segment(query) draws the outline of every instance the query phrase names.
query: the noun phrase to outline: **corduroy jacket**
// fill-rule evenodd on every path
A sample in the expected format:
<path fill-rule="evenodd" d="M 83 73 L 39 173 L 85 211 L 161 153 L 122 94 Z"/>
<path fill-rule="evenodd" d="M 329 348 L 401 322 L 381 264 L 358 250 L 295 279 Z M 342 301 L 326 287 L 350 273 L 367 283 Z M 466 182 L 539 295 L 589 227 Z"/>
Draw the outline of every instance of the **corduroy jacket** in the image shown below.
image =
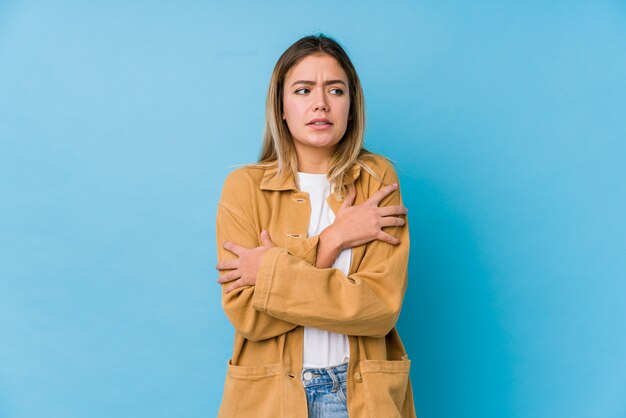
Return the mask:
<path fill-rule="evenodd" d="M 377 240 L 353 248 L 351 264 L 347 277 L 339 268 L 315 268 L 318 236 L 307 236 L 311 208 L 308 193 L 298 190 L 291 172 L 272 178 L 277 169 L 242 167 L 232 171 L 225 180 L 217 209 L 216 232 L 219 261 L 238 257 L 223 248 L 222 243 L 227 240 L 249 248 L 261 246 L 260 231 L 267 229 L 275 246 L 263 255 L 255 286 L 243 286 L 227 294 L 223 290 L 232 283 L 222 284 L 222 305 L 235 330 L 233 354 L 228 361 L 222 400 L 218 416 L 222 418 L 276 417 L 307 418 L 307 400 L 301 380 L 303 341 L 303 327 L 308 326 L 348 335 L 350 348 L 347 383 L 347 405 L 350 418 L 371 418 L 416 417 L 409 373 L 410 361 L 395 327 L 406 291 L 409 248 L 409 225 L 384 228 L 386 232 L 400 239 L 400 244 L 396 246 Z M 383 184 L 356 163 L 351 169 L 344 184 L 354 183 L 357 191 L 354 205 L 362 203 L 383 186 L 399 180 L 390 161 L 376 154 L 374 161 L 366 163 L 383 180 Z M 403 204 L 399 188 L 384 198 L 378 206 Z M 342 203 L 340 195 L 333 193 L 326 200 L 336 215 Z"/>

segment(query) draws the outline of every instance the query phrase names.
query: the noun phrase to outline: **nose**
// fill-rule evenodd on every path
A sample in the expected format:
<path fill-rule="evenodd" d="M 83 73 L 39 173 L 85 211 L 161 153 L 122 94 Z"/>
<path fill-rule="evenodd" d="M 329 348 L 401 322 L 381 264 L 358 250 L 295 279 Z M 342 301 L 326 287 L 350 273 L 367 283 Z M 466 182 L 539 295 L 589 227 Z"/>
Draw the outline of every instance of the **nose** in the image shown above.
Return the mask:
<path fill-rule="evenodd" d="M 320 91 L 318 90 L 317 94 L 314 95 L 314 99 L 313 106 L 314 111 L 323 111 L 328 112 L 329 108 L 328 102 L 324 90 Z"/>

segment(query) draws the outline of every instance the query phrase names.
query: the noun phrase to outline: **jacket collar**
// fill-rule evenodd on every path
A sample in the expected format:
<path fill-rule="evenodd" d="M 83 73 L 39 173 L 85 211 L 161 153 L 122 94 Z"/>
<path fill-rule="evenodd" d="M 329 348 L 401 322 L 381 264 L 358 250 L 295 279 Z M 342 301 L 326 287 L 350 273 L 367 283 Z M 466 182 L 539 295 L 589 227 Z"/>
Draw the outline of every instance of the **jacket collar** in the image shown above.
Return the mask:
<path fill-rule="evenodd" d="M 288 190 L 298 191 L 292 173 L 286 170 L 281 176 L 276 176 L 275 174 L 278 170 L 277 166 L 265 170 L 260 186 L 261 190 L 279 191 Z M 361 166 L 355 162 L 352 167 L 348 171 L 344 179 L 344 184 L 351 184 L 358 178 L 361 172 Z"/>

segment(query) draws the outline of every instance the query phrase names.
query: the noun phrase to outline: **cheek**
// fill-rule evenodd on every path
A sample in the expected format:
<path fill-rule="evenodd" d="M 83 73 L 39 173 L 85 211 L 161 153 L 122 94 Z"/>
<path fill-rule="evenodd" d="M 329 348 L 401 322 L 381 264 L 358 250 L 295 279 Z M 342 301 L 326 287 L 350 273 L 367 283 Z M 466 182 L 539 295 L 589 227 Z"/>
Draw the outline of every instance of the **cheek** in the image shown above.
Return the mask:
<path fill-rule="evenodd" d="M 341 111 L 343 118 L 346 122 L 347 123 L 349 115 L 350 115 L 350 104 L 351 103 L 347 102 L 342 106 Z"/>
<path fill-rule="evenodd" d="M 291 120 L 295 120 L 299 119 L 300 115 L 302 115 L 305 109 L 302 103 L 299 103 L 296 101 L 285 100 L 283 103 L 284 111 L 286 117 Z"/>

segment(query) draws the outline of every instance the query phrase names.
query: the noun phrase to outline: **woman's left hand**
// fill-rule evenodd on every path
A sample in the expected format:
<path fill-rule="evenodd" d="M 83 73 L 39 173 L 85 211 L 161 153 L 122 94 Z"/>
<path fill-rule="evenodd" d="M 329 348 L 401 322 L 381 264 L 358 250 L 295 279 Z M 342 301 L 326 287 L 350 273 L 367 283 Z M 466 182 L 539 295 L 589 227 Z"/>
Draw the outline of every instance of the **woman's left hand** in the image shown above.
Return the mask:
<path fill-rule="evenodd" d="M 262 258 L 266 251 L 275 246 L 270 237 L 268 232 L 264 230 L 261 233 L 262 246 L 251 248 L 247 248 L 228 241 L 223 242 L 223 248 L 237 255 L 240 258 L 229 260 L 221 261 L 214 267 L 218 270 L 231 270 L 218 278 L 217 282 L 221 284 L 233 281 L 235 282 L 224 291 L 226 293 L 243 286 L 255 285 Z"/>

